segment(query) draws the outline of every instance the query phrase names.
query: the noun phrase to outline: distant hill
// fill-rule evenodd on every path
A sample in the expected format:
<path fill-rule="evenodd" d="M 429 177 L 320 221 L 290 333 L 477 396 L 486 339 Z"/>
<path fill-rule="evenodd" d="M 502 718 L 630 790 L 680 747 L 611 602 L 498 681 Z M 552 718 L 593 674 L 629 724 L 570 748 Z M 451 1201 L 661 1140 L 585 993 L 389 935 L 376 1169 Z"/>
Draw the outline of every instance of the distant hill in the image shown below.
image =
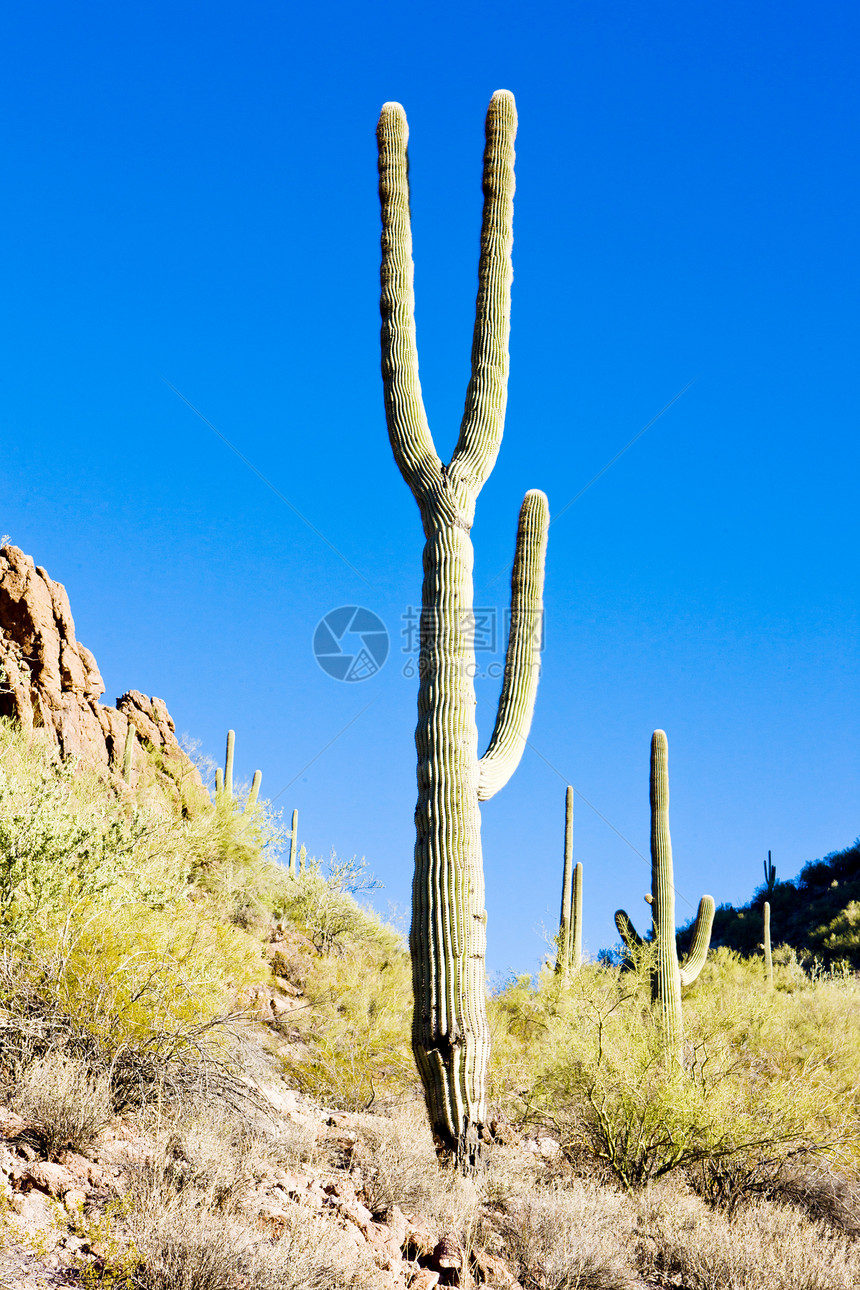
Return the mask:
<path fill-rule="evenodd" d="M 747 905 L 737 908 L 727 903 L 716 909 L 711 943 L 713 947 L 725 946 L 748 956 L 760 950 L 762 939 L 762 905 L 769 898 L 771 909 L 771 935 L 773 945 L 787 944 L 795 948 L 801 957 L 818 958 L 827 966 L 844 959 L 856 970 L 860 969 L 860 841 L 859 837 L 852 846 L 806 864 L 795 879 L 777 882 L 769 897 L 763 883 Z M 689 947 L 693 921 L 678 932 L 679 951 Z"/>

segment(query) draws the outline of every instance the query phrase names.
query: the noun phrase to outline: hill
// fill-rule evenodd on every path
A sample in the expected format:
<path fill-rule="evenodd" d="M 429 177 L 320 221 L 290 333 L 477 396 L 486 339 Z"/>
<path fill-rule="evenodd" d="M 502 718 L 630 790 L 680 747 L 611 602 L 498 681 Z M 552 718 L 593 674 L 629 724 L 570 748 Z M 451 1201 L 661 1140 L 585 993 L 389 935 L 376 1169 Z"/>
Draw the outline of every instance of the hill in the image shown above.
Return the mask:
<path fill-rule="evenodd" d="M 802 963 L 828 968 L 841 964 L 854 971 L 860 970 L 860 842 L 860 838 L 853 845 L 806 864 L 794 880 L 778 881 L 769 894 L 763 884 L 746 905 L 736 908 L 730 904 L 720 904 L 716 909 L 711 943 L 714 948 L 722 946 L 747 956 L 761 952 L 763 902 L 768 899 L 771 907 L 771 935 L 773 944 L 793 951 Z M 679 949 L 689 949 L 691 923 L 678 933 Z"/>

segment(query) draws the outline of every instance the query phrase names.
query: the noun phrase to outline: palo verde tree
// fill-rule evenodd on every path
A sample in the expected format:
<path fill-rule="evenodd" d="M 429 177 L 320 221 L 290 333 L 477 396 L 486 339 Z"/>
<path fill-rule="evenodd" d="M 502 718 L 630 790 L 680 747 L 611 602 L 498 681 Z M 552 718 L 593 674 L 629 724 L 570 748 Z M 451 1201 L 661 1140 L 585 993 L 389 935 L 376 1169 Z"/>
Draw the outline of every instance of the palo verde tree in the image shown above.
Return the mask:
<path fill-rule="evenodd" d="M 516 111 L 513 95 L 501 89 L 493 95 L 487 112 L 483 178 L 484 203 L 471 372 L 458 441 L 448 465 L 439 458 L 430 433 L 420 389 L 415 330 L 405 111 L 397 102 L 383 105 L 378 125 L 379 185 L 382 216 L 381 314 L 382 369 L 388 432 L 396 462 L 418 505 L 425 535 L 417 723 L 418 793 L 411 935 L 414 998 L 413 1045 L 437 1146 L 467 1170 L 477 1165 L 486 1110 L 486 1076 L 490 1043 L 485 1001 L 486 922 L 479 805 L 505 785 L 519 762 L 531 721 L 538 679 L 544 565 L 549 514 L 544 493 L 528 491 L 520 512 L 512 577 L 510 633 L 496 723 L 487 751 L 479 758 L 475 715 L 472 527 L 477 497 L 493 468 L 503 434 L 507 394 Z"/>

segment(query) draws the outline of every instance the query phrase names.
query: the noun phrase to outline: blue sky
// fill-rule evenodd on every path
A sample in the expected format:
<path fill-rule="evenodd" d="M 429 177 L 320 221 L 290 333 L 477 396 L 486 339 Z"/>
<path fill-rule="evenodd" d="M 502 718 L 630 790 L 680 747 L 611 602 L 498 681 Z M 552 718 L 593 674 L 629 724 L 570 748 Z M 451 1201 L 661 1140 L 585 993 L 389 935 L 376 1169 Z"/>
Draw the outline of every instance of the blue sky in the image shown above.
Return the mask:
<path fill-rule="evenodd" d="M 238 771 L 264 770 L 263 790 L 299 817 L 310 851 L 364 856 L 385 885 L 377 903 L 408 907 L 411 870 L 416 685 L 401 647 L 402 616 L 421 594 L 418 512 L 392 461 L 383 418 L 378 347 L 378 229 L 374 128 L 381 102 L 397 98 L 409 113 L 419 349 L 426 402 L 439 451 L 454 447 L 466 387 L 477 261 L 483 112 L 494 88 L 512 89 L 519 109 L 510 399 L 505 442 L 475 517 L 476 603 L 502 612 L 519 502 L 527 487 L 545 488 L 551 505 L 544 665 L 530 747 L 514 780 L 483 810 L 490 971 L 532 970 L 557 917 L 565 783 L 576 785 L 576 851 L 585 868 L 585 943 L 592 953 L 616 940 L 612 912 L 621 903 L 646 924 L 649 738 L 657 725 L 668 731 L 679 922 L 707 890 L 719 901 L 748 899 L 770 847 L 780 876 L 855 839 L 858 827 L 857 576 L 857 11 L 843 4 L 329 4 L 175 4 L 17 7 L 3 16 L 3 459 L 0 528 L 68 587 L 80 637 L 97 655 L 111 699 L 131 687 L 164 697 L 180 730 L 220 758 L 227 727 L 236 728 Z M 315 664 L 310 643 L 321 616 L 343 604 L 367 606 L 389 626 L 393 650 L 379 674 L 355 685 L 335 682 Z M 346 564 L 169 387 L 176 387 L 346 558 Z M 559 513 L 667 403 L 690 387 L 565 513 Z M 491 731 L 498 680 L 478 682 L 481 735 Z"/>

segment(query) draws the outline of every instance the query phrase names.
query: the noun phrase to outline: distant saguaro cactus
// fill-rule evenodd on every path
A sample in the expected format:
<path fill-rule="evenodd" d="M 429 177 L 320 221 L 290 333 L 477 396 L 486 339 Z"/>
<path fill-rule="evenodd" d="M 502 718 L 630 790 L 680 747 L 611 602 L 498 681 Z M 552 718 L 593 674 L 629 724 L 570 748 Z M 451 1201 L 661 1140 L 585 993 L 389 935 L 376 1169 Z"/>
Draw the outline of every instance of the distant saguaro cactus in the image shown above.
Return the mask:
<path fill-rule="evenodd" d="M 122 775 L 126 783 L 130 784 L 133 772 L 134 756 L 134 751 L 136 736 L 135 728 L 131 721 L 128 722 L 123 754 Z"/>
<path fill-rule="evenodd" d="M 668 747 L 665 733 L 658 729 L 652 735 L 650 775 L 652 888 L 651 901 L 656 962 L 652 978 L 652 996 L 660 1011 L 667 1052 L 680 1063 L 683 1056 L 683 1021 L 681 1005 L 681 987 L 691 984 L 698 976 L 706 959 L 716 905 L 711 896 L 705 895 L 700 900 L 689 953 L 682 965 L 678 962 L 675 925 L 675 895 L 669 818 Z M 615 913 L 616 925 L 624 943 L 632 948 L 642 943 L 625 911 L 620 910 Z"/>
<path fill-rule="evenodd" d="M 288 873 L 290 877 L 296 877 L 297 833 L 298 835 L 298 810 L 294 809 L 292 813 L 290 837 L 290 852 Z"/>
<path fill-rule="evenodd" d="M 262 773 L 259 769 L 254 771 L 254 774 L 246 803 L 246 809 L 253 807 L 257 802 L 261 785 Z"/>
<path fill-rule="evenodd" d="M 228 801 L 232 801 L 233 795 L 233 773 L 234 765 L 235 733 L 232 729 L 227 732 L 226 745 L 224 779 L 224 790 Z"/>
<path fill-rule="evenodd" d="M 486 1078 L 490 1041 L 485 1002 L 486 923 L 479 806 L 505 785 L 519 762 L 531 721 L 538 678 L 544 561 L 549 515 L 544 493 L 528 491 L 520 511 L 511 588 L 511 621 L 504 675 L 495 728 L 483 758 L 478 756 L 474 682 L 473 551 L 470 536 L 478 494 L 492 471 L 503 433 L 507 393 L 516 110 L 513 95 L 503 89 L 493 94 L 487 113 L 483 176 L 484 205 L 471 371 L 459 437 L 450 463 L 444 465 L 434 448 L 420 389 L 415 332 L 407 154 L 408 126 L 403 108 L 395 102 L 383 105 L 377 129 L 382 220 L 381 314 L 382 368 L 388 433 L 396 462 L 418 505 L 425 535 L 417 724 L 418 786 L 411 943 L 414 999 L 413 1048 L 437 1145 L 467 1171 L 477 1163 L 486 1111 Z"/>
<path fill-rule="evenodd" d="M 582 863 L 573 864 L 573 787 L 567 786 L 565 801 L 565 831 L 563 877 L 560 920 L 556 966 L 556 972 L 566 976 L 580 968 L 582 959 Z"/>
<path fill-rule="evenodd" d="M 216 767 L 215 778 L 215 803 L 218 810 L 229 815 L 234 810 L 234 771 L 235 733 L 232 729 L 227 732 L 224 770 Z M 245 803 L 245 809 L 251 808 L 256 804 L 261 784 L 262 774 L 261 770 L 255 770 L 252 785 Z"/>
<path fill-rule="evenodd" d="M 770 895 L 775 887 L 776 879 L 776 870 L 771 859 L 771 852 L 769 849 L 767 861 L 763 862 L 765 883 L 767 894 Z"/>

